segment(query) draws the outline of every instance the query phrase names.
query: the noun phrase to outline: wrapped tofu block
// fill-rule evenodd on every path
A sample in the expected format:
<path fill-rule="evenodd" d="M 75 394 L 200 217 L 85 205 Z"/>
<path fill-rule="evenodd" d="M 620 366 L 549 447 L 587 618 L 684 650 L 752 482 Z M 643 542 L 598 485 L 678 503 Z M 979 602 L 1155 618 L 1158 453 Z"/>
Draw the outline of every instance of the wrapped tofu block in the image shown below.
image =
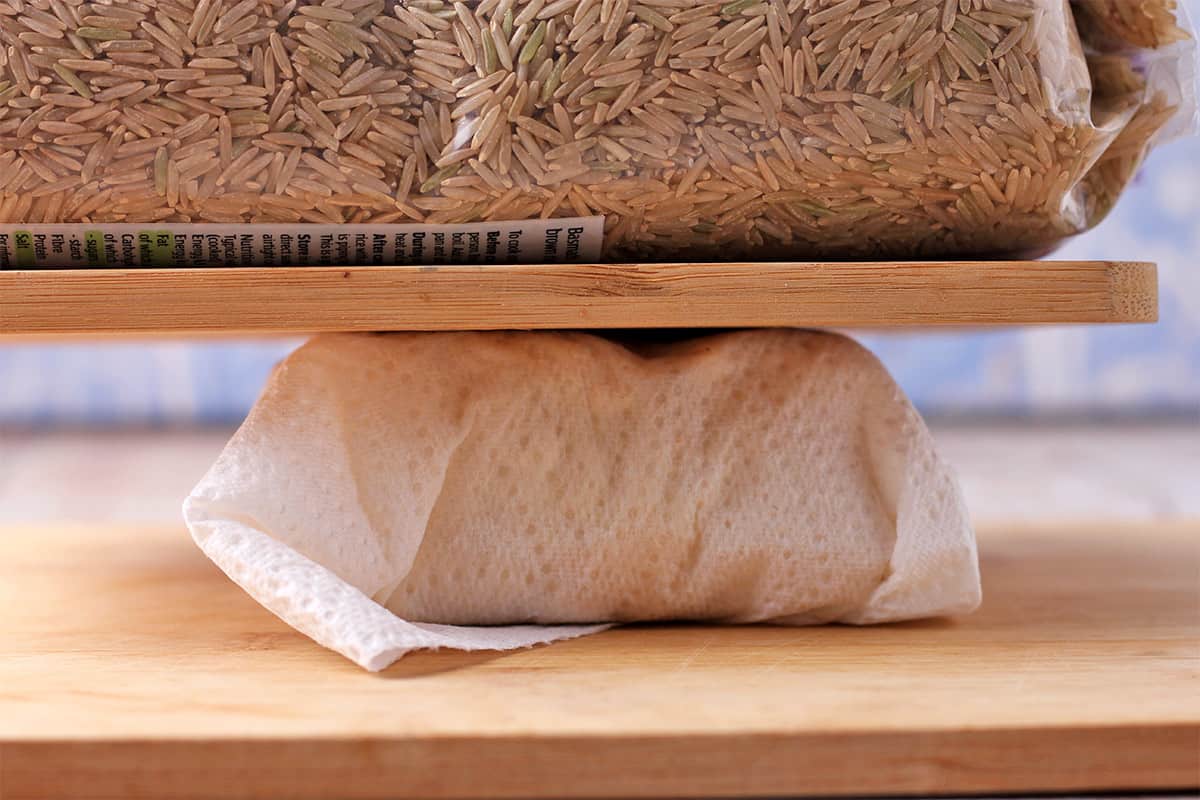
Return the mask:
<path fill-rule="evenodd" d="M 417 648 L 509 648 L 585 633 L 613 623 L 653 620 L 702 620 L 731 623 L 873 623 L 969 612 L 981 597 L 975 543 L 959 490 L 919 417 L 874 356 L 837 334 L 762 329 L 670 342 L 633 344 L 569 333 L 464 333 L 319 336 L 278 367 L 258 404 L 184 507 L 188 526 L 205 553 L 258 601 L 302 632 L 372 671 Z"/>

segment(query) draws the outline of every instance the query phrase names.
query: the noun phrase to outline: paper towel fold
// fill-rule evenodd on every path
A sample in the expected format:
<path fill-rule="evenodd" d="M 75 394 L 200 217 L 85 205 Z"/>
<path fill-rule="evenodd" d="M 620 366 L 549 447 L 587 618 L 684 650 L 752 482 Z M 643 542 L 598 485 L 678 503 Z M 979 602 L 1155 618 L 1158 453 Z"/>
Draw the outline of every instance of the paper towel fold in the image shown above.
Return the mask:
<path fill-rule="evenodd" d="M 408 651 L 424 648 L 505 649 L 590 633 L 618 621 L 675 619 L 802 624 L 832 621 L 861 624 L 968 612 L 979 603 L 980 588 L 974 539 L 958 488 L 918 416 L 874 356 L 843 336 L 789 330 L 758 330 L 638 346 L 578 333 L 469 333 L 318 336 L 279 365 L 252 414 L 184 505 L 185 520 L 202 550 L 253 597 L 297 629 L 370 670 L 382 669 Z"/>

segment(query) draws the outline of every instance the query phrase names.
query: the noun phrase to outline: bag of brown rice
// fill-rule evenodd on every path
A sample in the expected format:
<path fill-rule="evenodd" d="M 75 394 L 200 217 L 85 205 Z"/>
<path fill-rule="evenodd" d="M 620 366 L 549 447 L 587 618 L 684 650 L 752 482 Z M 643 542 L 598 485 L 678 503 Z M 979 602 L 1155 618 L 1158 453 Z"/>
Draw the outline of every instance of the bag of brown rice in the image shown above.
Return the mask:
<path fill-rule="evenodd" d="M 1191 124 L 1190 42 L 1170 0 L 859 0 L 89 0 L 0 0 L 0 223 L 9 226 L 39 223 L 142 224 L 462 223 L 603 216 L 603 256 L 606 260 L 961 256 L 1044 249 L 1103 218 L 1156 136 Z"/>

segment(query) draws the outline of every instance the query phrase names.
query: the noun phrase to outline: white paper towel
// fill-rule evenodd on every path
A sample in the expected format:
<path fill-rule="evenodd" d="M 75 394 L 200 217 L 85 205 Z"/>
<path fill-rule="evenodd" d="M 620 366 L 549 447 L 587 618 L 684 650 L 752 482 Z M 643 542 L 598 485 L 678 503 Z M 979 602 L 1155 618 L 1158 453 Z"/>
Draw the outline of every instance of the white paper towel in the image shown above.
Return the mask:
<path fill-rule="evenodd" d="M 615 621 L 674 619 L 803 624 L 833 621 L 860 624 L 969 612 L 980 600 L 975 542 L 959 490 L 920 419 L 876 358 L 846 337 L 787 330 L 759 330 L 628 347 L 600 337 L 566 333 L 470 333 L 319 336 L 278 366 L 257 406 L 187 502 L 183 513 L 197 543 L 237 584 L 294 627 L 370 670 L 382 669 L 407 652 L 419 648 L 500 649 L 526 646 L 600 630 Z"/>

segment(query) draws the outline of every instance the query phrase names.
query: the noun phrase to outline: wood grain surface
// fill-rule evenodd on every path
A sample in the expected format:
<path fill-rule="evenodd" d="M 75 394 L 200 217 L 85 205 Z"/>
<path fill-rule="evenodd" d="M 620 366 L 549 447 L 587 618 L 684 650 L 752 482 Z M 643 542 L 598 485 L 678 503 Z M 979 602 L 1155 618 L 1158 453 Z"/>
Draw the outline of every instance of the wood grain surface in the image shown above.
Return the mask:
<path fill-rule="evenodd" d="M 1200 524 L 1097 526 L 987 529 L 981 535 L 985 606 L 969 618 L 865 628 L 647 626 L 510 653 L 420 653 L 374 676 L 295 633 L 248 598 L 203 558 L 180 527 L 0 527 L 0 798 L 176 798 L 629 797 L 1029 792 L 1184 788 L 1200 784 Z"/>
<path fill-rule="evenodd" d="M 541 328 L 842 327 L 1147 322 L 1157 319 L 1156 269 L 1152 264 L 1129 262 L 996 262 L 872 263 L 776 263 L 474 266 L 231 269 L 0 271 L 0 334 L 96 334 L 233 332 L 250 333 Z"/>

